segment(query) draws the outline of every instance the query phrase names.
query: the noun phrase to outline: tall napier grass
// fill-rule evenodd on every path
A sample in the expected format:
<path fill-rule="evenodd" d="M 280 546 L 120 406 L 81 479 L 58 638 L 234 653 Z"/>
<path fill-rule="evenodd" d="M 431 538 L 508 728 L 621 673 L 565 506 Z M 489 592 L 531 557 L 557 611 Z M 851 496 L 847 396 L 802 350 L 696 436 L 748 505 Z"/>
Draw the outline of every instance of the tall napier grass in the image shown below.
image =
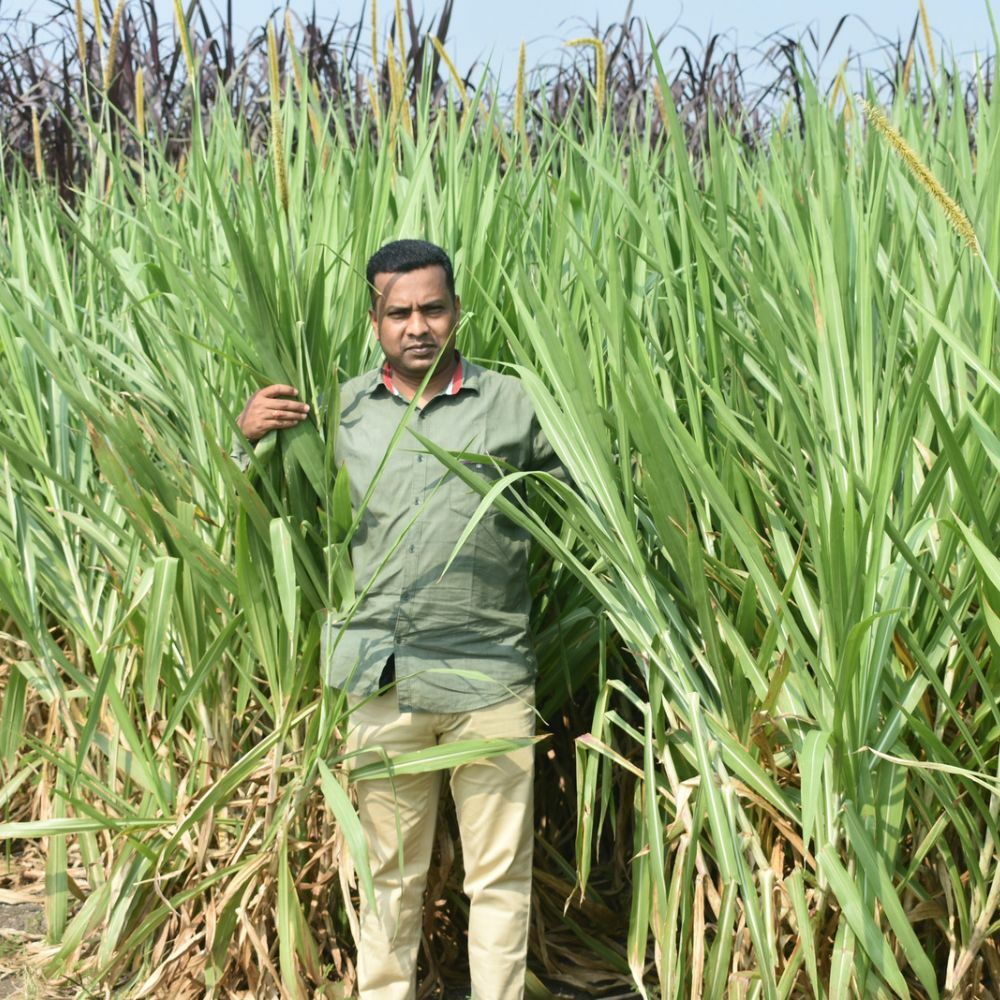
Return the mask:
<path fill-rule="evenodd" d="M 529 147 L 485 98 L 433 114 L 430 70 L 409 109 L 380 105 L 382 141 L 333 109 L 315 130 L 308 66 L 275 106 L 283 139 L 270 158 L 250 156 L 247 125 L 218 105 L 180 169 L 168 144 L 130 132 L 123 145 L 95 118 L 95 169 L 70 208 L 49 182 L 14 169 L 1 186 L 0 353 L 4 367 L 0 525 L 0 828 L 12 869 L 35 848 L 44 852 L 48 942 L 33 949 L 47 972 L 133 996 L 336 996 L 351 988 L 356 898 L 366 891 L 363 842 L 342 763 L 347 706 L 319 681 L 320 635 L 327 607 L 348 615 L 358 600 L 345 550 L 356 520 L 334 462 L 338 382 L 375 364 L 361 264 L 384 239 L 419 233 L 454 250 L 465 315 L 461 348 L 470 358 L 520 374 L 576 486 L 533 478 L 529 504 L 402 428 L 396 447 L 424 447 L 532 532 L 540 711 L 552 736 L 540 745 L 532 970 L 595 991 L 631 983 L 647 997 L 1000 996 L 1000 677 L 993 656 L 999 638 L 997 301 L 989 279 L 894 153 L 802 79 L 802 130 L 776 127 L 763 151 L 708 116 L 703 160 L 693 163 L 665 73 L 657 78 L 667 141 L 649 115 L 625 130 L 588 95 L 581 130 L 537 114 Z M 997 272 L 998 113 L 981 78 L 971 136 L 956 75 L 933 78 L 929 109 L 900 95 L 892 120 L 972 221 L 984 259 Z M 246 475 L 228 458 L 235 416 L 250 390 L 277 379 L 295 384 L 315 415 L 295 432 L 261 443 Z M 427 984 L 447 979 L 463 942 L 455 847 L 445 815 L 429 893 Z M 430 753 L 394 765 L 430 769 L 455 763 Z"/>

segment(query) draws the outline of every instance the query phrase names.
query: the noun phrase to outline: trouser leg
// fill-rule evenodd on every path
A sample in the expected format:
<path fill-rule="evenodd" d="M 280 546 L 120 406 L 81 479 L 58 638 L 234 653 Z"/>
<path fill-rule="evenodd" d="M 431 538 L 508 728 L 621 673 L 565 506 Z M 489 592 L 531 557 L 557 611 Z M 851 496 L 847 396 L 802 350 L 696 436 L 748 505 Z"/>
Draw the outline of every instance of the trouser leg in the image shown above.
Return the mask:
<path fill-rule="evenodd" d="M 533 835 L 533 747 L 528 747 L 506 755 L 459 766 L 451 774 L 451 789 L 456 804 L 465 868 L 464 890 L 470 899 L 469 954 L 473 1000 L 520 1000 L 524 993 L 531 886 Z M 516 699 L 462 716 L 440 737 L 440 743 L 473 738 L 533 736 L 534 732 L 533 697 L 523 701 Z"/>
<path fill-rule="evenodd" d="M 440 772 L 356 782 L 358 811 L 368 844 L 377 909 L 371 910 L 362 893 L 358 958 L 358 987 L 361 1000 L 411 1000 L 415 997 L 417 956 L 421 936 L 423 895 L 433 844 L 441 777 Z M 391 756 L 435 745 L 433 716 L 426 713 L 399 713 L 394 694 L 390 693 L 355 707 L 351 717 L 353 728 L 348 737 L 349 748 L 372 750 L 356 759 L 354 766 L 378 760 L 378 747 Z"/>

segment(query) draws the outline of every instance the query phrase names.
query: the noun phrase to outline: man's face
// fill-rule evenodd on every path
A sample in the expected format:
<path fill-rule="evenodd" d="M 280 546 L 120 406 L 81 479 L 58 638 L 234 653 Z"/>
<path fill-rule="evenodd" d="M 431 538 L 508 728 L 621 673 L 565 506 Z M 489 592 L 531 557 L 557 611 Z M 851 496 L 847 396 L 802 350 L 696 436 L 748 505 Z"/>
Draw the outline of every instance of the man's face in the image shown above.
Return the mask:
<path fill-rule="evenodd" d="M 454 345 L 454 331 L 460 315 L 460 299 L 452 297 L 448 289 L 444 270 L 436 265 L 404 273 L 379 273 L 373 278 L 377 296 L 370 316 L 373 330 L 394 373 L 419 383 L 442 354 L 443 367 L 447 368 Z"/>

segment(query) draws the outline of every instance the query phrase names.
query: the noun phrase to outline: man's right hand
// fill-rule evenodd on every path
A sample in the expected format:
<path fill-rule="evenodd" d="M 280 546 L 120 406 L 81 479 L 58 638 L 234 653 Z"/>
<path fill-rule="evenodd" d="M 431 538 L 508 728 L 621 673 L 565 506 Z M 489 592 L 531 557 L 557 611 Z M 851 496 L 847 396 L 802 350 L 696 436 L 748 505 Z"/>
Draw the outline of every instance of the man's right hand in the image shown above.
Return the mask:
<path fill-rule="evenodd" d="M 311 408 L 306 404 L 281 397 L 297 396 L 299 392 L 291 385 L 275 384 L 261 389 L 251 396 L 237 420 L 237 424 L 241 431 L 250 442 L 254 443 L 270 431 L 297 426 L 307 416 Z"/>

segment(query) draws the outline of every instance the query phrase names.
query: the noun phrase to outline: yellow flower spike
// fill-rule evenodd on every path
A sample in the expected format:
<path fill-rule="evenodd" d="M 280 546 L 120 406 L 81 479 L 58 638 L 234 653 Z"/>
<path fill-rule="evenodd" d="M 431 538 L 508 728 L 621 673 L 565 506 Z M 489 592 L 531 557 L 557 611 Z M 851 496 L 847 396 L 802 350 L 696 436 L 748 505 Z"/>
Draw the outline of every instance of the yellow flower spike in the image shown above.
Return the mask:
<path fill-rule="evenodd" d="M 373 68 L 378 72 L 378 43 L 377 20 L 377 5 L 376 0 L 372 0 L 371 9 L 371 51 Z"/>
<path fill-rule="evenodd" d="M 909 89 L 909 82 L 915 58 L 915 45 L 911 42 L 904 65 L 901 81 L 901 89 L 905 95 Z"/>
<path fill-rule="evenodd" d="M 382 138 L 382 127 L 380 107 L 379 101 L 375 90 L 370 80 L 366 81 L 373 120 L 375 125 L 377 137 L 380 143 Z"/>
<path fill-rule="evenodd" d="M 881 134 L 905 164 L 917 181 L 940 205 L 951 227 L 975 255 L 981 256 L 980 246 L 972 224 L 962 208 L 945 190 L 934 174 L 891 123 L 880 108 L 863 100 L 863 107 L 868 121 Z"/>
<path fill-rule="evenodd" d="M 95 34 L 97 45 L 99 51 L 103 50 L 103 27 L 102 16 L 100 8 L 100 0 L 93 0 L 94 18 Z"/>
<path fill-rule="evenodd" d="M 113 16 L 109 38 L 109 49 L 104 71 L 103 83 L 104 91 L 108 90 L 114 77 L 114 72 L 118 46 L 121 21 L 126 0 L 118 0 Z"/>
<path fill-rule="evenodd" d="M 654 98 L 658 111 L 660 117 L 662 130 L 666 134 L 668 127 L 669 119 L 664 95 L 660 83 L 659 78 L 654 78 L 652 86 Z"/>
<path fill-rule="evenodd" d="M 454 84 L 460 95 L 465 96 L 465 89 L 464 82 L 460 76 L 453 62 L 448 55 L 439 39 L 428 33 L 429 40 L 448 70 Z"/>
<path fill-rule="evenodd" d="M 583 37 L 566 42 L 565 44 L 572 47 L 589 46 L 594 49 L 596 65 L 595 84 L 597 115 L 599 119 L 603 120 L 606 91 L 606 53 L 603 41 L 595 37 Z"/>
<path fill-rule="evenodd" d="M 286 8 L 284 21 L 285 25 L 285 34 L 293 76 L 296 87 L 296 92 L 301 100 L 305 97 L 304 83 L 297 49 L 295 45 L 291 11 Z"/>
<path fill-rule="evenodd" d="M 527 136 L 524 117 L 526 47 L 523 40 L 520 45 L 517 76 L 514 101 L 514 131 L 521 141 L 524 155 L 526 159 L 530 156 L 530 148 Z"/>
<path fill-rule="evenodd" d="M 144 92 L 144 73 L 141 66 L 136 70 L 135 79 L 135 103 L 136 125 L 138 133 L 141 137 L 145 137 Z"/>
<path fill-rule="evenodd" d="M 87 53 L 85 35 L 85 29 L 82 4 L 82 0 L 75 0 L 75 12 L 76 28 L 78 51 L 81 67 L 81 71 L 85 81 L 86 79 Z"/>
<path fill-rule="evenodd" d="M 36 176 L 39 181 L 44 181 L 45 177 L 44 165 L 42 153 L 40 121 L 37 113 L 33 107 L 31 112 L 32 124 L 32 128 L 33 146 Z"/>
<path fill-rule="evenodd" d="M 182 48 L 189 75 L 190 80 L 193 86 L 195 80 L 195 65 L 189 37 L 187 22 L 181 4 L 180 0 L 173 0 L 174 11 L 180 36 Z"/>
<path fill-rule="evenodd" d="M 923 0 L 918 0 L 920 17 L 925 40 L 930 67 L 932 75 L 936 75 L 937 71 L 937 65 L 929 21 L 925 5 Z"/>
<path fill-rule="evenodd" d="M 278 49 L 273 19 L 268 21 L 267 34 L 267 41 L 271 114 L 271 147 L 274 165 L 275 178 L 279 202 L 283 211 L 287 213 L 289 200 L 287 170 L 284 158 L 284 143 L 281 116 L 280 79 L 278 60 Z"/>
<path fill-rule="evenodd" d="M 402 9 L 400 0 L 395 0 L 396 45 L 397 45 L 401 65 L 405 65 L 404 60 L 405 47 L 404 42 L 403 30 Z"/>

